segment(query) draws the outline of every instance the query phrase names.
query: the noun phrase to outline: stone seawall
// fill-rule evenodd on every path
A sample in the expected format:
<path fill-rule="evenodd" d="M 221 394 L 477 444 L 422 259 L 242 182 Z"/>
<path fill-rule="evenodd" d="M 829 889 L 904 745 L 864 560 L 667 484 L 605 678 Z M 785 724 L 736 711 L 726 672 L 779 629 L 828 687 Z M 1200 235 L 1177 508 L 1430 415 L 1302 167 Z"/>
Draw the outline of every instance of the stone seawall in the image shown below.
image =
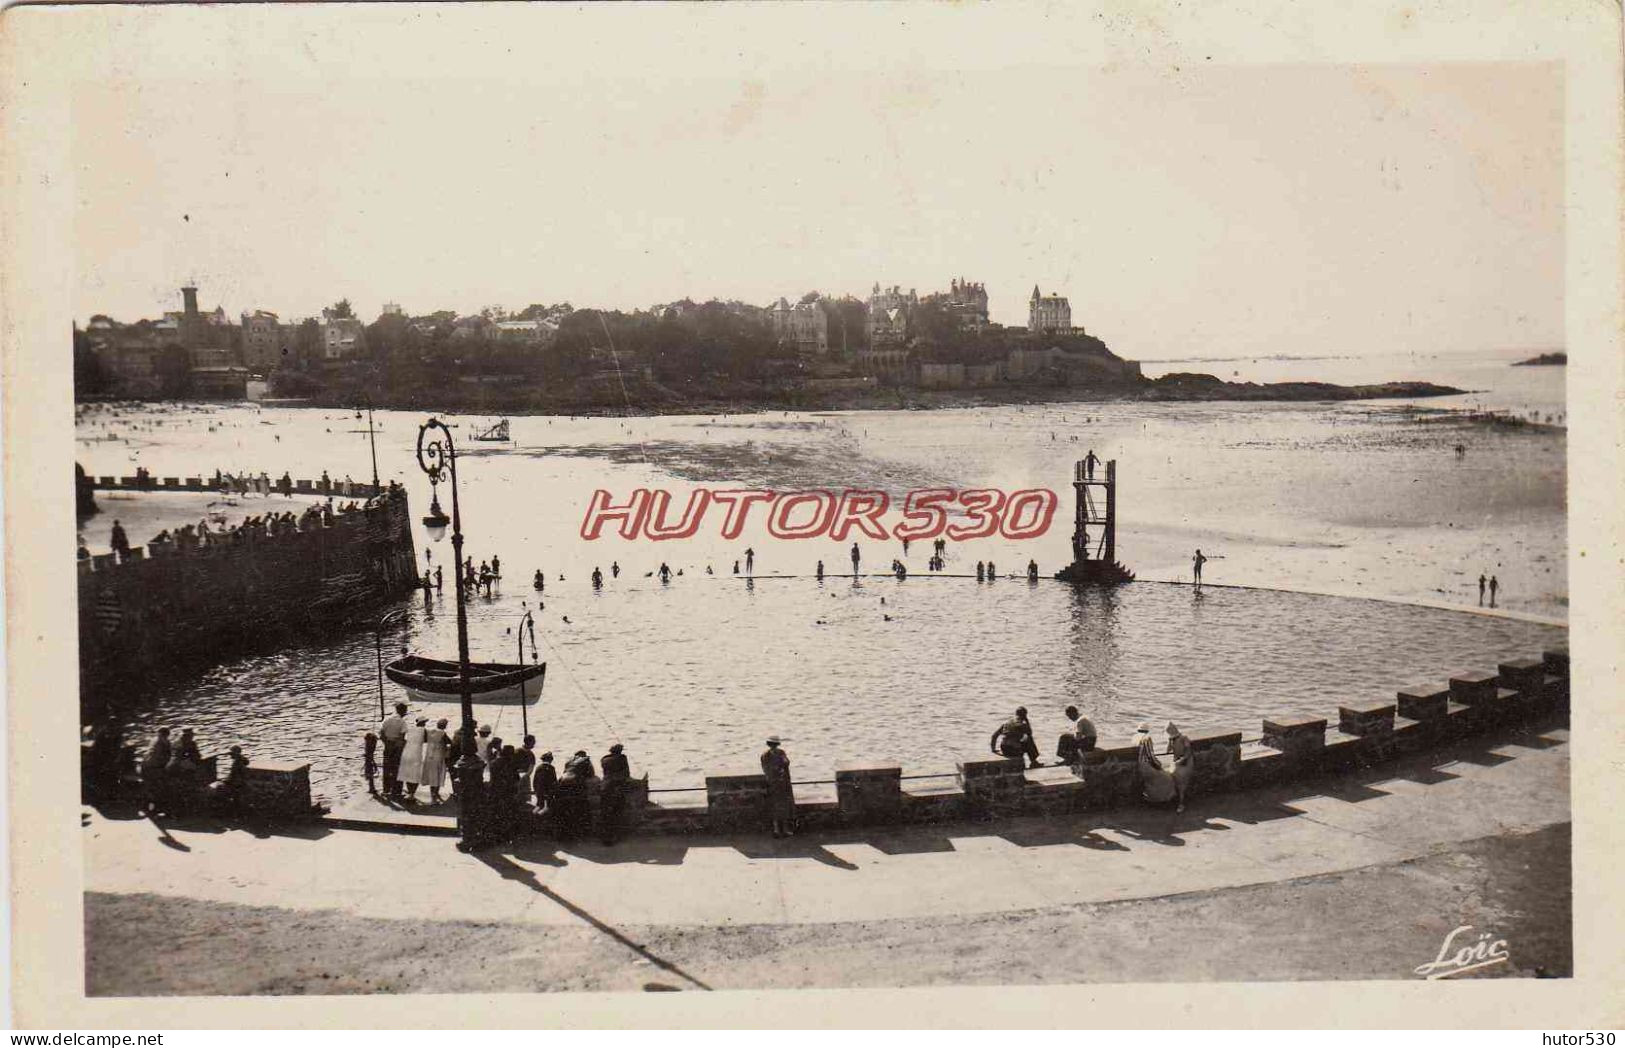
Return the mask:
<path fill-rule="evenodd" d="M 1257 741 L 1244 741 L 1242 731 L 1190 736 L 1196 764 L 1190 795 L 1251 788 L 1374 764 L 1508 725 L 1567 715 L 1569 707 L 1569 657 L 1565 648 L 1500 663 L 1494 672 L 1467 669 L 1441 681 L 1399 689 L 1393 702 L 1350 702 L 1337 708 L 1337 720 L 1285 716 L 1264 718 Z M 975 755 L 957 762 L 954 774 L 906 776 L 898 765 L 847 763 L 836 770 L 832 796 L 823 782 L 797 786 L 797 824 L 808 829 L 1074 813 L 1142 802 L 1135 746 L 1097 747 L 1081 765 L 1024 769 L 1019 759 Z M 642 781 L 627 807 L 629 828 L 646 833 L 695 832 L 766 828 L 767 783 L 760 773 L 708 775 L 704 791 L 650 791 Z"/>
<path fill-rule="evenodd" d="M 205 665 L 235 653 L 267 649 L 304 630 L 350 617 L 357 612 L 407 594 L 418 584 L 408 498 L 396 489 L 368 506 L 304 522 L 299 529 L 276 535 L 245 530 L 234 536 L 191 547 L 175 542 L 136 547 L 122 563 L 110 553 L 77 562 L 81 716 L 89 720 L 119 694 L 142 690 L 156 674 L 175 667 Z"/>

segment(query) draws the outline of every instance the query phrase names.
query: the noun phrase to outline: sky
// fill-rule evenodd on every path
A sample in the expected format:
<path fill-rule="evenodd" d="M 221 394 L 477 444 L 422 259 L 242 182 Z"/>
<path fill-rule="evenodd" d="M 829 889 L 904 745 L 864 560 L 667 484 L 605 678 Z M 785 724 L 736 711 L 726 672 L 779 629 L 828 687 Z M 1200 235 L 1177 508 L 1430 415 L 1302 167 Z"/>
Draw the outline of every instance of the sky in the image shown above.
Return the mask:
<path fill-rule="evenodd" d="M 559 302 L 629 309 L 687 297 L 767 302 L 812 291 L 866 295 L 876 282 L 929 292 L 960 276 L 987 284 L 993 320 L 1021 325 L 1033 286 L 1070 298 L 1073 320 L 1130 358 L 1261 353 L 1359 353 L 1563 346 L 1563 84 L 1557 64 L 1284 65 L 1157 59 L 1125 63 L 1092 47 L 1075 21 L 1020 7 L 591 8 L 281 8 L 247 5 L 124 12 L 88 54 L 71 106 L 77 320 L 102 311 L 124 321 L 179 308 L 179 285 L 195 279 L 203 306 L 307 316 L 344 296 L 369 320 L 389 301 L 415 313 Z"/>

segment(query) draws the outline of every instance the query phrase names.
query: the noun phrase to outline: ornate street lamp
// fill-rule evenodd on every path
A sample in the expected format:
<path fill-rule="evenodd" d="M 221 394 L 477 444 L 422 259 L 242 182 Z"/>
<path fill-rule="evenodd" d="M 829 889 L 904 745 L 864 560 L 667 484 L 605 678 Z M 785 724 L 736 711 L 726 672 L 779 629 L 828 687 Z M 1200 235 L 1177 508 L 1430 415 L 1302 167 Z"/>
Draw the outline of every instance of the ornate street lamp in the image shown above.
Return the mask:
<path fill-rule="evenodd" d="M 459 661 L 459 689 L 461 700 L 461 758 L 455 770 L 459 811 L 460 849 L 465 850 L 484 844 L 483 763 L 477 755 L 472 695 L 469 676 L 469 650 L 464 589 L 460 579 L 454 589 L 456 601 Z M 421 425 L 417 443 L 418 462 L 431 481 L 433 494 L 430 509 L 423 522 L 432 541 L 439 542 L 451 526 L 455 566 L 461 567 L 463 543 L 457 485 L 456 453 L 449 429 L 435 417 Z M 453 515 L 448 519 L 438 503 L 438 485 L 443 477 L 449 481 Z"/>

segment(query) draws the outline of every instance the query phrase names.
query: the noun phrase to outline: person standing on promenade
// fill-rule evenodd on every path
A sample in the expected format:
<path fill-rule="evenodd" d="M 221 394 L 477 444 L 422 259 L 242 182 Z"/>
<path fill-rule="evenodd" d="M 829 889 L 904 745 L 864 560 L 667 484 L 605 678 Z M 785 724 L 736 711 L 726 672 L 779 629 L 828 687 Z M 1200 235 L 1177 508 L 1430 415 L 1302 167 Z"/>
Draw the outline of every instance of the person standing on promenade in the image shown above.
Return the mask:
<path fill-rule="evenodd" d="M 823 581 L 825 572 L 823 560 L 818 560 L 815 571 L 815 576 L 818 581 Z"/>
<path fill-rule="evenodd" d="M 1176 812 L 1183 812 L 1185 797 L 1194 776 L 1194 754 L 1189 740 L 1171 720 L 1166 726 L 1169 743 L 1169 751 L 1175 760 L 1172 775 L 1177 801 Z"/>
<path fill-rule="evenodd" d="M 377 753 L 378 737 L 376 733 L 369 731 L 364 734 L 363 773 L 367 782 L 369 795 L 377 796 L 376 776 L 378 771 L 376 755 Z"/>
<path fill-rule="evenodd" d="M 531 788 L 532 774 L 537 762 L 537 756 L 535 750 L 536 740 L 534 735 L 526 734 L 523 739 L 521 748 L 515 750 L 515 770 L 518 783 L 518 799 L 522 808 L 528 805 Z"/>
<path fill-rule="evenodd" d="M 978 561 L 976 565 L 976 577 L 979 582 L 985 581 L 985 566 L 982 561 Z"/>
<path fill-rule="evenodd" d="M 626 801 L 626 794 L 630 787 L 630 776 L 629 763 L 623 752 L 624 746 L 617 742 L 600 761 L 603 782 L 600 797 L 600 839 L 604 845 L 614 845 L 621 829 Z"/>
<path fill-rule="evenodd" d="M 111 548 L 121 562 L 127 559 L 131 548 L 127 535 L 119 520 L 115 519 L 112 526 L 111 535 Z"/>
<path fill-rule="evenodd" d="M 1198 587 L 1202 586 L 1202 569 L 1207 559 L 1198 548 L 1195 552 L 1193 559 L 1193 565 L 1194 585 Z"/>
<path fill-rule="evenodd" d="M 793 835 L 795 805 L 789 758 L 781 748 L 782 740 L 778 735 L 768 736 L 765 744 L 767 748 L 761 755 L 760 761 L 763 772 L 767 779 L 769 815 L 772 834 L 776 839 Z"/>
<path fill-rule="evenodd" d="M 147 809 L 154 812 L 160 809 L 165 796 L 165 778 L 173 750 L 170 738 L 170 727 L 161 727 L 143 759 L 141 770 L 142 782 L 147 795 Z"/>
<path fill-rule="evenodd" d="M 404 784 L 408 800 L 415 802 L 417 788 L 423 780 L 423 774 L 428 732 L 426 716 L 420 716 L 416 718 L 414 726 L 407 728 L 398 777 Z"/>
<path fill-rule="evenodd" d="M 1489 582 L 1490 603 L 1489 606 L 1494 609 L 1497 605 L 1497 597 L 1499 586 L 1498 580 L 1496 576 L 1492 575 Z"/>
<path fill-rule="evenodd" d="M 448 722 L 446 718 L 439 718 L 435 727 L 426 729 L 421 772 L 418 780 L 429 788 L 431 803 L 438 804 L 442 801 L 440 790 L 444 780 L 447 766 L 450 743 L 446 729 Z"/>
<path fill-rule="evenodd" d="M 540 761 L 534 772 L 532 786 L 536 813 L 545 815 L 552 802 L 555 788 L 558 781 L 558 774 L 553 762 L 554 758 L 551 750 L 541 754 Z"/>
<path fill-rule="evenodd" d="M 747 548 L 745 555 L 745 568 L 747 576 L 753 575 L 754 567 L 754 552 L 753 548 Z"/>
<path fill-rule="evenodd" d="M 385 718 L 380 727 L 379 734 L 384 749 L 383 766 L 383 783 L 385 796 L 392 799 L 400 796 L 399 772 L 402 754 L 405 747 L 407 704 L 397 702 L 394 714 Z"/>
<path fill-rule="evenodd" d="M 1483 606 L 1485 601 L 1486 581 L 1486 577 L 1482 572 L 1478 578 L 1478 600 L 1479 606 Z"/>
<path fill-rule="evenodd" d="M 1042 767 L 1026 707 L 1018 707 L 1012 719 L 1004 723 L 994 732 L 990 740 L 990 747 L 993 752 L 1008 758 L 1019 759 L 1024 756 L 1028 759 L 1030 768 Z"/>
<path fill-rule="evenodd" d="M 851 547 L 850 557 L 854 579 L 858 576 L 860 563 L 860 549 L 858 543 L 854 542 Z"/>
<path fill-rule="evenodd" d="M 990 559 L 987 564 L 987 575 L 988 581 L 993 581 L 996 577 L 996 570 L 993 562 Z"/>
<path fill-rule="evenodd" d="M 1035 560 L 1030 560 L 1027 569 L 1027 577 L 1029 582 L 1037 582 L 1039 573 L 1037 564 Z"/>
<path fill-rule="evenodd" d="M 490 829 L 493 838 L 499 842 L 505 842 L 513 837 L 517 827 L 517 813 L 514 766 L 514 747 L 504 745 L 493 757 L 488 766 L 489 774 L 489 786 L 488 795 L 491 817 Z"/>

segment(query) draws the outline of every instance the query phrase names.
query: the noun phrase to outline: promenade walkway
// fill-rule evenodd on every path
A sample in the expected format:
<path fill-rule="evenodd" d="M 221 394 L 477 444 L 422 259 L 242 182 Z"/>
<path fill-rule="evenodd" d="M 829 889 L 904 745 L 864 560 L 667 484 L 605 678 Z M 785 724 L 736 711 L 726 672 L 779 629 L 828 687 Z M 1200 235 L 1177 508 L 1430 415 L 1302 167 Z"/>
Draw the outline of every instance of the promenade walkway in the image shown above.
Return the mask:
<path fill-rule="evenodd" d="M 1045 819 L 831 832 L 780 841 L 763 835 L 632 838 L 614 847 L 532 840 L 474 855 L 460 854 L 446 838 L 301 826 L 269 831 L 227 830 L 214 824 L 86 817 L 87 943 L 92 992 L 287 992 L 294 989 L 627 988 L 662 979 L 680 989 L 766 985 L 903 985 L 942 979 L 1063 981 L 1094 978 L 1336 978 L 1355 973 L 1408 979 L 1458 923 L 1524 921 L 1526 937 L 1544 936 L 1542 967 L 1567 965 L 1568 729 L 1516 728 L 1373 769 L 1275 789 L 1197 798 L 1184 814 L 1138 809 Z M 390 961 L 392 935 L 423 941 L 433 927 L 503 928 L 494 956 L 519 956 L 514 971 L 448 987 L 435 965 Z M 146 922 L 181 922 L 194 944 L 213 922 L 263 929 L 265 966 L 222 970 L 204 955 L 122 949 L 121 943 L 164 941 Z M 1149 900 L 1178 900 L 1207 937 L 1226 941 L 1223 952 L 1174 957 Z M 1026 933 L 1079 956 L 1053 970 L 991 963 L 997 951 L 1020 952 Z M 1116 944 L 1109 959 L 1053 934 L 1070 926 Z M 943 936 L 979 942 L 955 968 L 927 944 Z M 1233 973 L 1199 974 L 1249 944 Z M 1491 871 L 1533 869 L 1541 876 L 1500 883 Z M 1329 921 L 1324 941 L 1301 930 L 1311 920 Z M 1517 851 L 1508 863 L 1485 855 L 1500 843 Z M 389 961 L 375 970 L 354 960 L 370 951 Z M 1362 945 L 1319 957 L 1327 941 Z M 849 944 L 843 960 L 828 953 L 834 942 Z M 761 949 L 778 957 L 747 963 Z"/>

